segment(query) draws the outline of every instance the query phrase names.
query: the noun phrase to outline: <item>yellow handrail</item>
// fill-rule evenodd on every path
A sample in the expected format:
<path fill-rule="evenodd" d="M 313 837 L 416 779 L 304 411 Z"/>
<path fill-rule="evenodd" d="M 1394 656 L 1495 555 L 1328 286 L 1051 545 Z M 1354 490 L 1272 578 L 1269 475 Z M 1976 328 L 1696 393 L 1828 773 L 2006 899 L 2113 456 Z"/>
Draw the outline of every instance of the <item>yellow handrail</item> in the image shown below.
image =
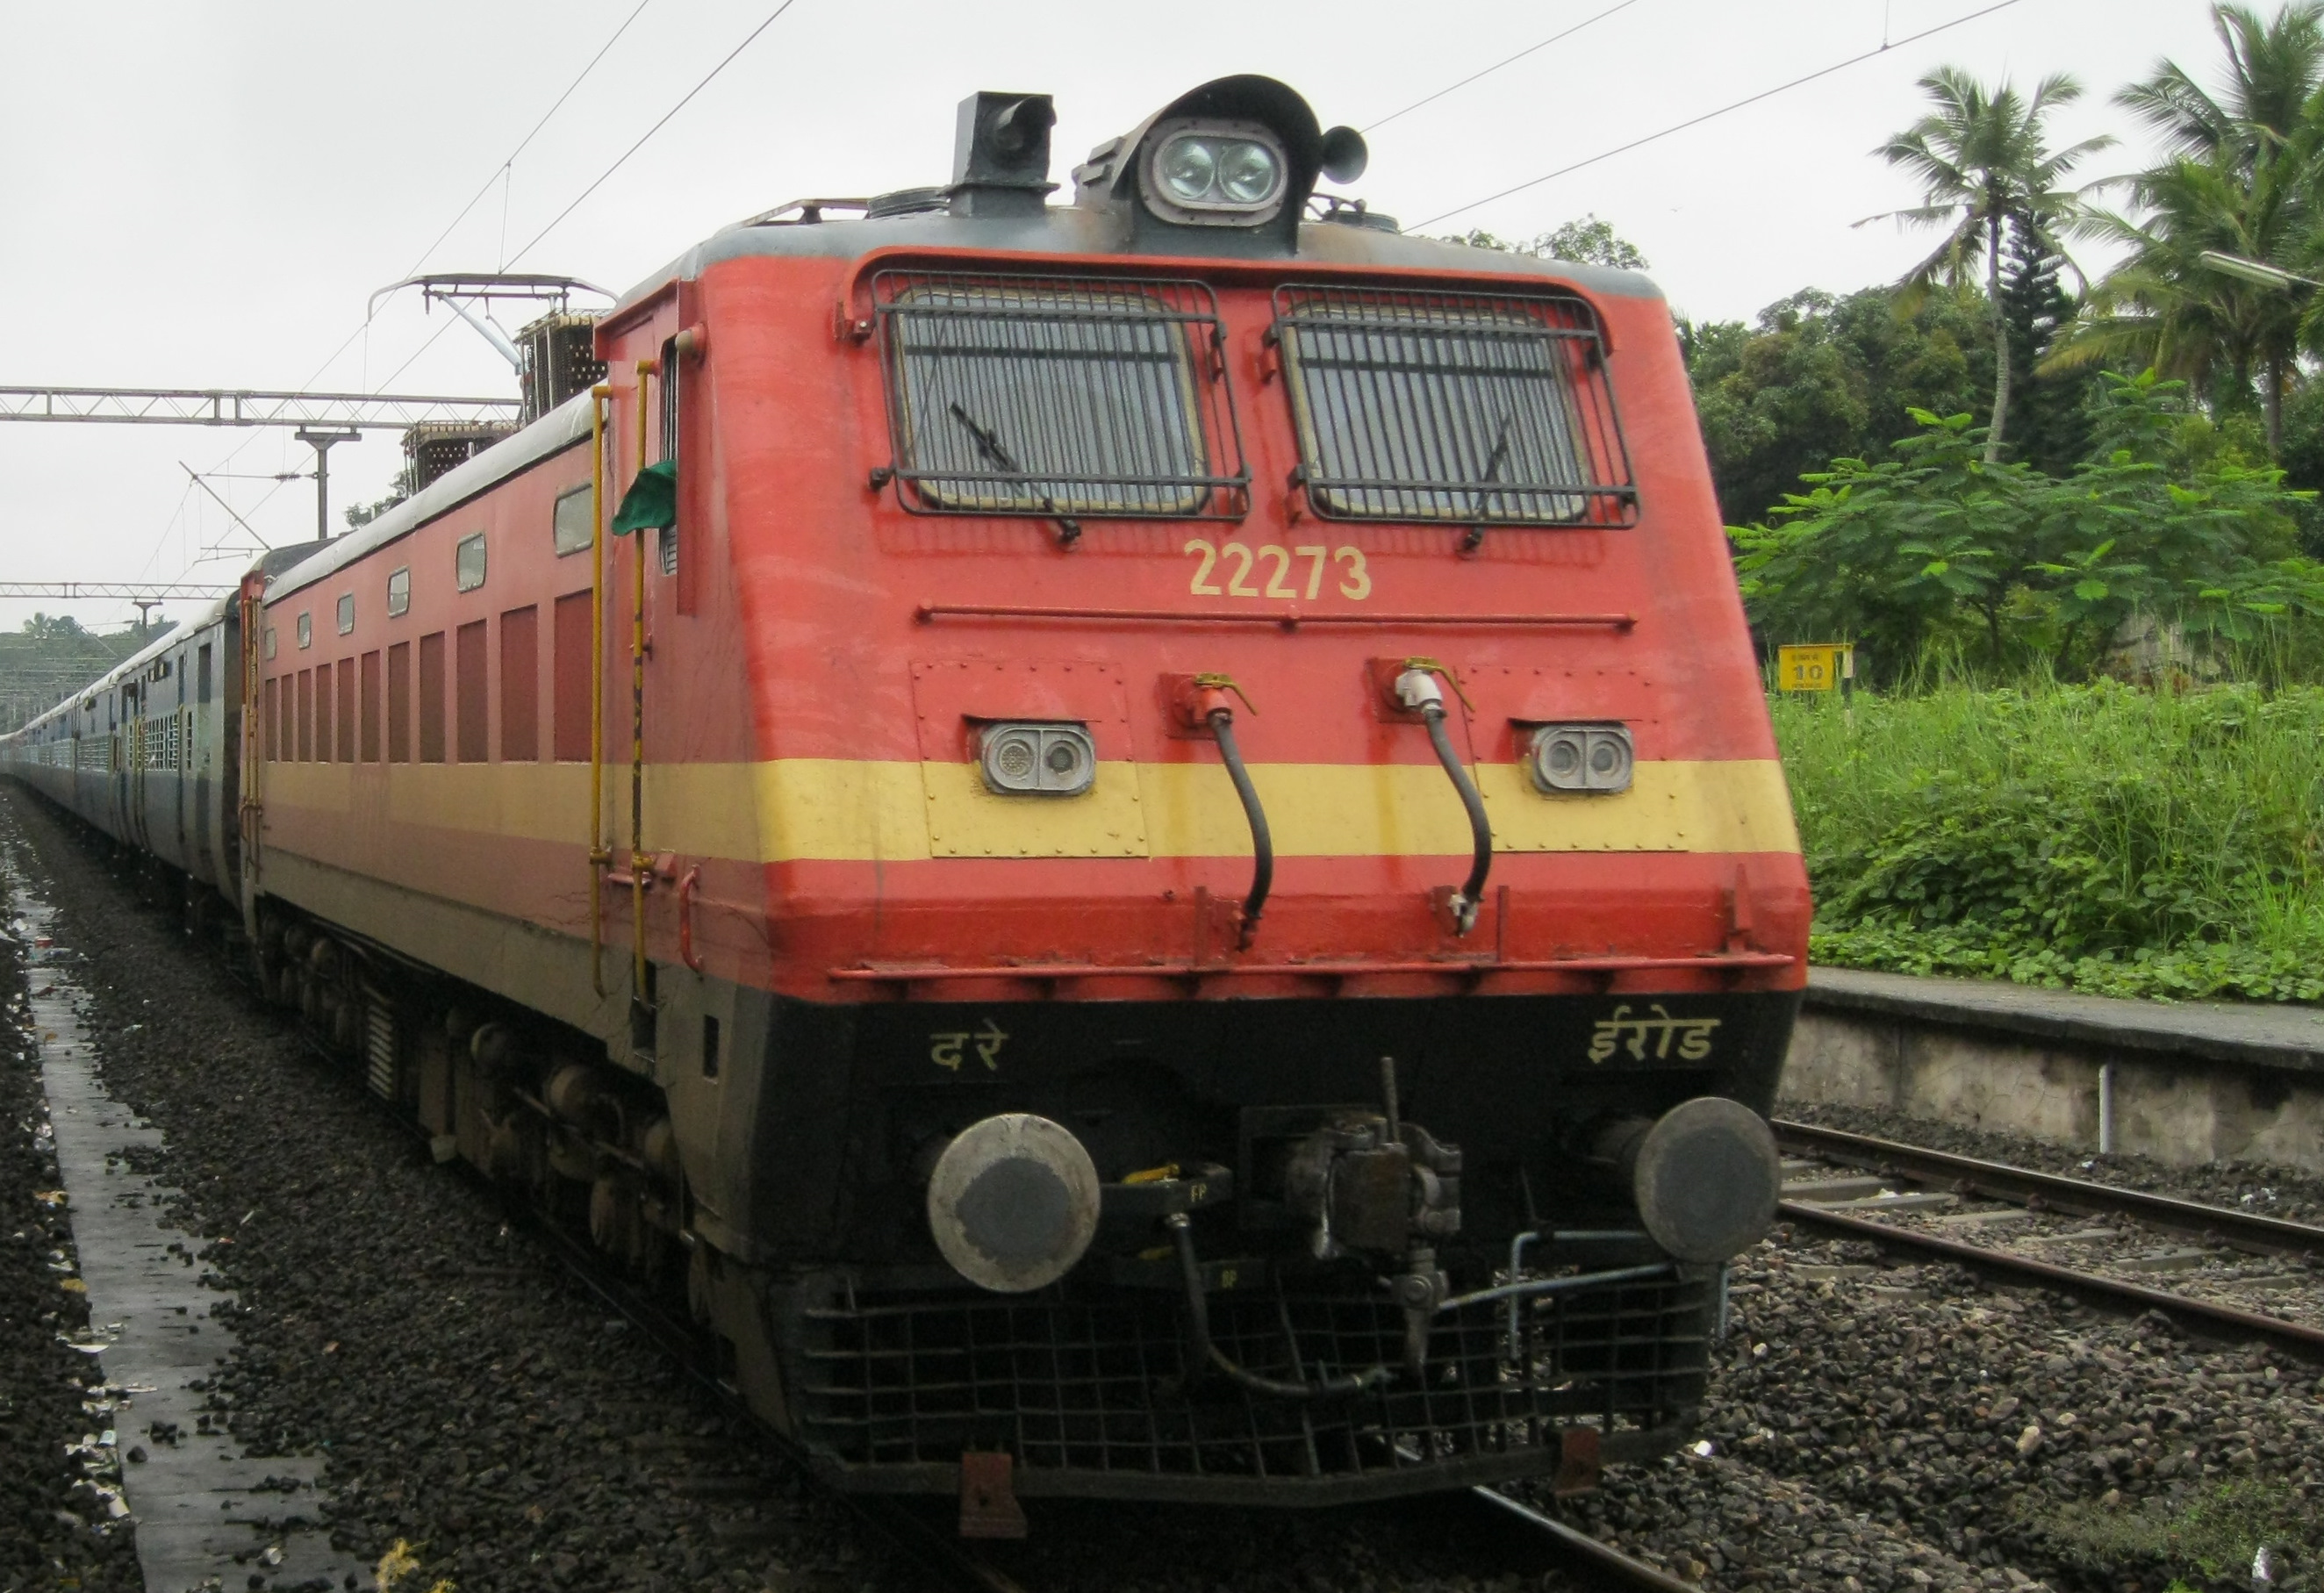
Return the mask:
<path fill-rule="evenodd" d="M 639 530 L 632 551 L 634 596 L 632 648 L 632 732 L 631 827 L 631 881 L 633 908 L 633 1001 L 640 1009 L 650 1010 L 653 1004 L 649 999 L 644 891 L 651 861 L 642 847 L 643 692 L 646 651 L 645 605 L 646 557 L 643 530 Z M 640 474 L 647 466 L 648 379 L 659 372 L 659 361 L 643 358 L 637 362 L 637 463 Z"/>
<path fill-rule="evenodd" d="M 602 784 L 604 706 L 604 568 L 605 404 L 613 391 L 609 385 L 598 384 L 592 389 L 592 573 L 590 794 L 591 803 L 589 853 L 593 991 L 601 999 L 608 994 L 602 972 L 604 870 L 611 862 L 611 852 L 604 834 Z"/>

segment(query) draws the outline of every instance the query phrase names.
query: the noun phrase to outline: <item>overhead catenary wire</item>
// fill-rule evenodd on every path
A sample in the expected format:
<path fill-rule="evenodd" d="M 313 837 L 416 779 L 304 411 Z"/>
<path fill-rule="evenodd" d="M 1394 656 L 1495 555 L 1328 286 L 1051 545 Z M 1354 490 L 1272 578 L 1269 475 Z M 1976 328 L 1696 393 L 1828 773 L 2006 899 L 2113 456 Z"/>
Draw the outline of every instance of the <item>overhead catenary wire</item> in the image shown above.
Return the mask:
<path fill-rule="evenodd" d="M 782 0 L 780 4 L 586 187 L 521 248 L 501 262 L 501 270 L 512 266 L 560 225 L 640 150 L 796 4 L 796 0 Z"/>
<path fill-rule="evenodd" d="M 1994 4 L 1826 66 L 1802 76 L 1499 191 L 1436 214 L 1413 224 L 1415 229 L 1429 226 L 1709 122 L 1900 48 L 1961 26 L 2019 4 L 2021 0 L 1999 0 Z"/>
<path fill-rule="evenodd" d="M 652 0 L 641 0 L 548 108 L 492 172 L 454 218 L 421 253 L 402 274 L 407 277 L 416 274 L 426 261 L 497 184 L 508 181 L 514 162 L 605 57 Z M 504 244 L 505 207 L 503 226 Z"/>
<path fill-rule="evenodd" d="M 1419 109 L 1545 48 L 1569 37 L 1637 4 L 1638 0 L 1618 0 L 1618 3 L 1549 37 L 1502 59 L 1473 73 L 1364 125 L 1360 131 L 1368 134 L 1414 111 Z"/>
<path fill-rule="evenodd" d="M 640 0 L 503 160 L 494 165 L 482 185 L 459 211 L 401 274 L 406 278 L 416 274 L 430 256 L 490 191 L 512 168 L 513 161 L 525 151 L 623 36 L 652 0 Z M 369 313 L 299 386 L 310 388 L 348 349 L 369 331 L 373 320 Z M 443 333 L 441 327 L 413 355 L 370 391 L 383 391 Z M 213 473 L 231 463 L 262 434 L 253 432 L 237 442 L 213 467 Z M 147 560 L 150 565 L 159 553 L 159 546 Z"/>

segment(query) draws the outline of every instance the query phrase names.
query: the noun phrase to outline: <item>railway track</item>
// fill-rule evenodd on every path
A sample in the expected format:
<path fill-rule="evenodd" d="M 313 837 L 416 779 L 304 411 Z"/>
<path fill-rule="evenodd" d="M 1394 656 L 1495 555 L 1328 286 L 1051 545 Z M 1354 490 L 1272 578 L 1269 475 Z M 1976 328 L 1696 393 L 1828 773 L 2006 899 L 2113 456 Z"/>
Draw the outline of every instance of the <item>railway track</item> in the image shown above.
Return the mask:
<path fill-rule="evenodd" d="M 2324 1328 L 1915 1228 L 1891 1219 L 1948 1211 L 1943 1220 L 1989 1229 L 2013 1215 L 2006 1210 L 1968 1210 L 1976 1202 L 2024 1213 L 2126 1219 L 2158 1233 L 2198 1240 L 2211 1250 L 2292 1259 L 2311 1266 L 2324 1260 L 2324 1229 L 1928 1149 L 1902 1143 L 1778 1119 L 1773 1126 L 1785 1154 L 1812 1160 L 1788 1164 L 1782 1217 L 1883 1247 L 1962 1265 L 1991 1281 L 2048 1286 L 2096 1308 L 2133 1312 L 2153 1312 L 2198 1337 L 2264 1342 L 2305 1361 L 2324 1365 Z M 2175 1266 L 2201 1265 L 2204 1253 L 2192 1251 L 2140 1259 Z M 1859 1168 L 1868 1177 L 1800 1177 L 1820 1167 Z M 2095 1231 L 2061 1238 L 2101 1243 L 2108 1235 Z"/>

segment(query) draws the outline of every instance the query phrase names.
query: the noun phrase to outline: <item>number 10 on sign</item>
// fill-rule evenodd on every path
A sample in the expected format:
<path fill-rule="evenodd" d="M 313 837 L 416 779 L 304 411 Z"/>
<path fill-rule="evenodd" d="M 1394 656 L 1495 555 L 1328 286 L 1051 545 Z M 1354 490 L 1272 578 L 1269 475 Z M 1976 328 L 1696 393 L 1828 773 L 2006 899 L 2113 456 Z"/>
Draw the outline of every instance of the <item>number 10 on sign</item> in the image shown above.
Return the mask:
<path fill-rule="evenodd" d="M 1841 688 L 1844 683 L 1851 683 L 1855 673 L 1852 644 L 1784 645 L 1778 649 L 1778 685 L 1784 692 L 1827 692 Z"/>

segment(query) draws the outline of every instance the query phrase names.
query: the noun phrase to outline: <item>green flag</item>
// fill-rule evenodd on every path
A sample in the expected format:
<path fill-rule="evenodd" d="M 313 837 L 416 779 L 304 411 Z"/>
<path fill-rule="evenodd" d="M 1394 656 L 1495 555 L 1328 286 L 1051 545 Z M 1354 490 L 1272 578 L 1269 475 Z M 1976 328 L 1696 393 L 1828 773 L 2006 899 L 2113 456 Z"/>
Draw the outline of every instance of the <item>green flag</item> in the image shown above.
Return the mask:
<path fill-rule="evenodd" d="M 675 524 L 677 503 L 677 467 L 675 460 L 666 460 L 646 466 L 634 480 L 619 507 L 611 529 L 616 536 L 649 529 L 670 527 Z"/>

